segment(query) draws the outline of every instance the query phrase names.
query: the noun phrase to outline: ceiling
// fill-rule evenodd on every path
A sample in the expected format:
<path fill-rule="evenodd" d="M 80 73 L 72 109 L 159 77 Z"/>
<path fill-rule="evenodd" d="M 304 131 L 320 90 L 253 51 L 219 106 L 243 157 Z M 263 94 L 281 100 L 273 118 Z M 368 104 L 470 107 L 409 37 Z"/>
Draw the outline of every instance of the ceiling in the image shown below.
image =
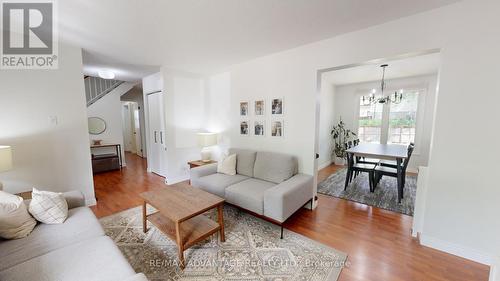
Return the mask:
<path fill-rule="evenodd" d="M 359 66 L 324 73 L 323 80 L 335 85 L 341 85 L 375 81 L 381 80 L 382 74 L 381 64 L 388 64 L 385 75 L 385 79 L 392 79 L 425 75 L 430 74 L 435 74 L 438 72 L 440 63 L 440 54 L 438 53 L 418 56 L 402 59 L 389 61 L 381 63 Z"/>
<path fill-rule="evenodd" d="M 146 74 L 158 71 L 160 65 L 170 68 L 202 74 L 223 71 L 225 67 L 258 57 L 393 20 L 456 2 L 456 0 L 272 0 L 107 0 L 66 0 L 58 1 L 59 11 L 58 16 L 60 40 L 82 47 L 85 51 L 84 59 L 85 71 L 90 75 L 97 68 L 108 68 L 117 70 L 117 78 L 129 81 L 140 78 Z"/>

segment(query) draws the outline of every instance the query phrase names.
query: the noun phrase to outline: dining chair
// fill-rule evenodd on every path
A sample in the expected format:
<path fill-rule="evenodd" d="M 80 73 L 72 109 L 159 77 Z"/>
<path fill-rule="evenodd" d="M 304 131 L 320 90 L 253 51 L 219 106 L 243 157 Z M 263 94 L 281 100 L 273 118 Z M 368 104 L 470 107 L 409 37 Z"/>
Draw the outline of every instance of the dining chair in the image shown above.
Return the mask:
<path fill-rule="evenodd" d="M 380 166 L 384 166 L 394 168 L 398 167 L 396 161 L 392 160 L 380 160 L 379 163 Z M 410 142 L 408 146 L 408 147 L 412 146 L 414 149 L 415 144 L 412 142 Z"/>
<path fill-rule="evenodd" d="M 364 172 L 368 173 L 369 183 L 370 192 L 374 192 L 375 185 L 374 184 L 374 170 L 376 166 L 375 164 L 357 163 L 355 161 L 355 157 L 350 153 L 347 154 L 348 165 L 348 169 L 345 182 L 345 186 L 344 190 L 347 190 L 347 187 L 349 184 L 353 179 L 353 177 L 359 173 Z"/>
<path fill-rule="evenodd" d="M 379 183 L 383 176 L 396 177 L 397 179 L 397 164 L 395 167 L 391 167 L 378 165 L 378 166 L 374 168 L 374 189 L 377 187 Z M 407 153 L 407 157 L 404 161 L 401 168 L 402 172 L 402 185 L 404 189 L 406 177 L 406 172 L 414 147 L 413 145 L 409 145 L 408 148 Z"/>

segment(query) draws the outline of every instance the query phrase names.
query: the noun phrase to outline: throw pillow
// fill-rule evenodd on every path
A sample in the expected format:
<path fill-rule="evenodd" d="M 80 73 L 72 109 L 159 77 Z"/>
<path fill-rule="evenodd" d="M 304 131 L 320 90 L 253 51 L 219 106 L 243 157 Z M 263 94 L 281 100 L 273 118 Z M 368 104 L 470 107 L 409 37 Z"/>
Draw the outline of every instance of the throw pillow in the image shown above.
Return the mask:
<path fill-rule="evenodd" d="M 28 212 L 27 208 L 23 201 L 23 198 L 0 190 L 0 237 L 7 239 L 16 239 L 25 237 L 30 234 L 36 225 L 36 221 L 31 216 Z"/>
<path fill-rule="evenodd" d="M 217 171 L 219 173 L 230 175 L 236 175 L 236 154 L 233 154 L 226 157 L 222 157 L 218 164 Z"/>
<path fill-rule="evenodd" d="M 51 192 L 47 191 L 40 191 L 33 187 L 32 198 L 29 207 L 29 211 L 33 216 L 37 220 L 43 223 L 48 224 L 56 224 L 63 223 L 66 219 L 68 215 L 68 206 L 65 198 L 62 193 Z"/>

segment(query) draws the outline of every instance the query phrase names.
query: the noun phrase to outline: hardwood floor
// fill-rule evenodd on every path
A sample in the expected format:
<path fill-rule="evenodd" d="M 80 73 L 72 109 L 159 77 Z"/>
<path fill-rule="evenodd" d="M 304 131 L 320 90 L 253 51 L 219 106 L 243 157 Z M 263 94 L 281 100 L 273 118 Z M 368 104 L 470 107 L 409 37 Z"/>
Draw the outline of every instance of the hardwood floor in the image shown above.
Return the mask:
<path fill-rule="evenodd" d="M 319 195 L 319 206 L 313 211 L 301 209 L 284 224 L 286 228 L 349 254 L 348 263 L 341 273 L 340 281 L 360 280 L 395 281 L 434 281 L 488 281 L 489 267 L 419 245 L 418 241 L 410 236 L 412 217 L 365 205 L 324 195 Z M 163 178 L 146 172 L 146 161 L 138 156 L 127 153 L 126 158 L 127 167 L 120 171 L 99 174 L 94 177 L 94 182 L 98 204 L 92 208 L 97 217 L 106 216 L 141 204 L 138 194 L 144 191 L 165 187 Z M 324 179 L 340 168 L 332 165 L 319 172 L 319 180 Z"/>
<path fill-rule="evenodd" d="M 125 152 L 126 167 L 119 171 L 113 171 L 94 175 L 94 185 L 97 201 L 97 205 L 91 207 L 97 217 L 103 217 L 143 204 L 139 194 L 143 192 L 165 187 L 164 178 L 152 173 L 146 172 L 147 166 L 146 159 L 140 157 L 134 154 Z"/>

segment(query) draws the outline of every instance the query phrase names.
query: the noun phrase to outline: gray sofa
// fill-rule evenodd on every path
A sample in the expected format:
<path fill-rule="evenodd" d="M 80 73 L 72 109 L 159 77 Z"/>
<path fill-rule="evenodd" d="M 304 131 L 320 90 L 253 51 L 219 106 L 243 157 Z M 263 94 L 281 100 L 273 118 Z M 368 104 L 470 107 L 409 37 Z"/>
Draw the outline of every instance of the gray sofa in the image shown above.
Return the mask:
<path fill-rule="evenodd" d="M 210 164 L 191 169 L 190 174 L 191 185 L 226 199 L 226 202 L 251 212 L 277 224 L 281 225 L 294 213 L 308 202 L 312 203 L 313 191 L 313 176 L 298 173 L 298 165 L 295 157 L 286 154 L 231 148 L 228 154 L 237 154 L 237 174 L 233 176 L 217 173 L 217 164 Z"/>
<path fill-rule="evenodd" d="M 64 194 L 68 203 L 69 211 L 68 217 L 64 223 L 51 225 L 45 224 L 38 224 L 34 229 L 31 234 L 24 238 L 13 240 L 0 240 L 0 280 L 19 281 L 67 281 L 119 281 L 143 281 L 148 279 L 142 274 L 136 274 L 113 241 L 104 232 L 99 222 L 90 209 L 85 207 L 83 194 L 73 191 Z"/>

